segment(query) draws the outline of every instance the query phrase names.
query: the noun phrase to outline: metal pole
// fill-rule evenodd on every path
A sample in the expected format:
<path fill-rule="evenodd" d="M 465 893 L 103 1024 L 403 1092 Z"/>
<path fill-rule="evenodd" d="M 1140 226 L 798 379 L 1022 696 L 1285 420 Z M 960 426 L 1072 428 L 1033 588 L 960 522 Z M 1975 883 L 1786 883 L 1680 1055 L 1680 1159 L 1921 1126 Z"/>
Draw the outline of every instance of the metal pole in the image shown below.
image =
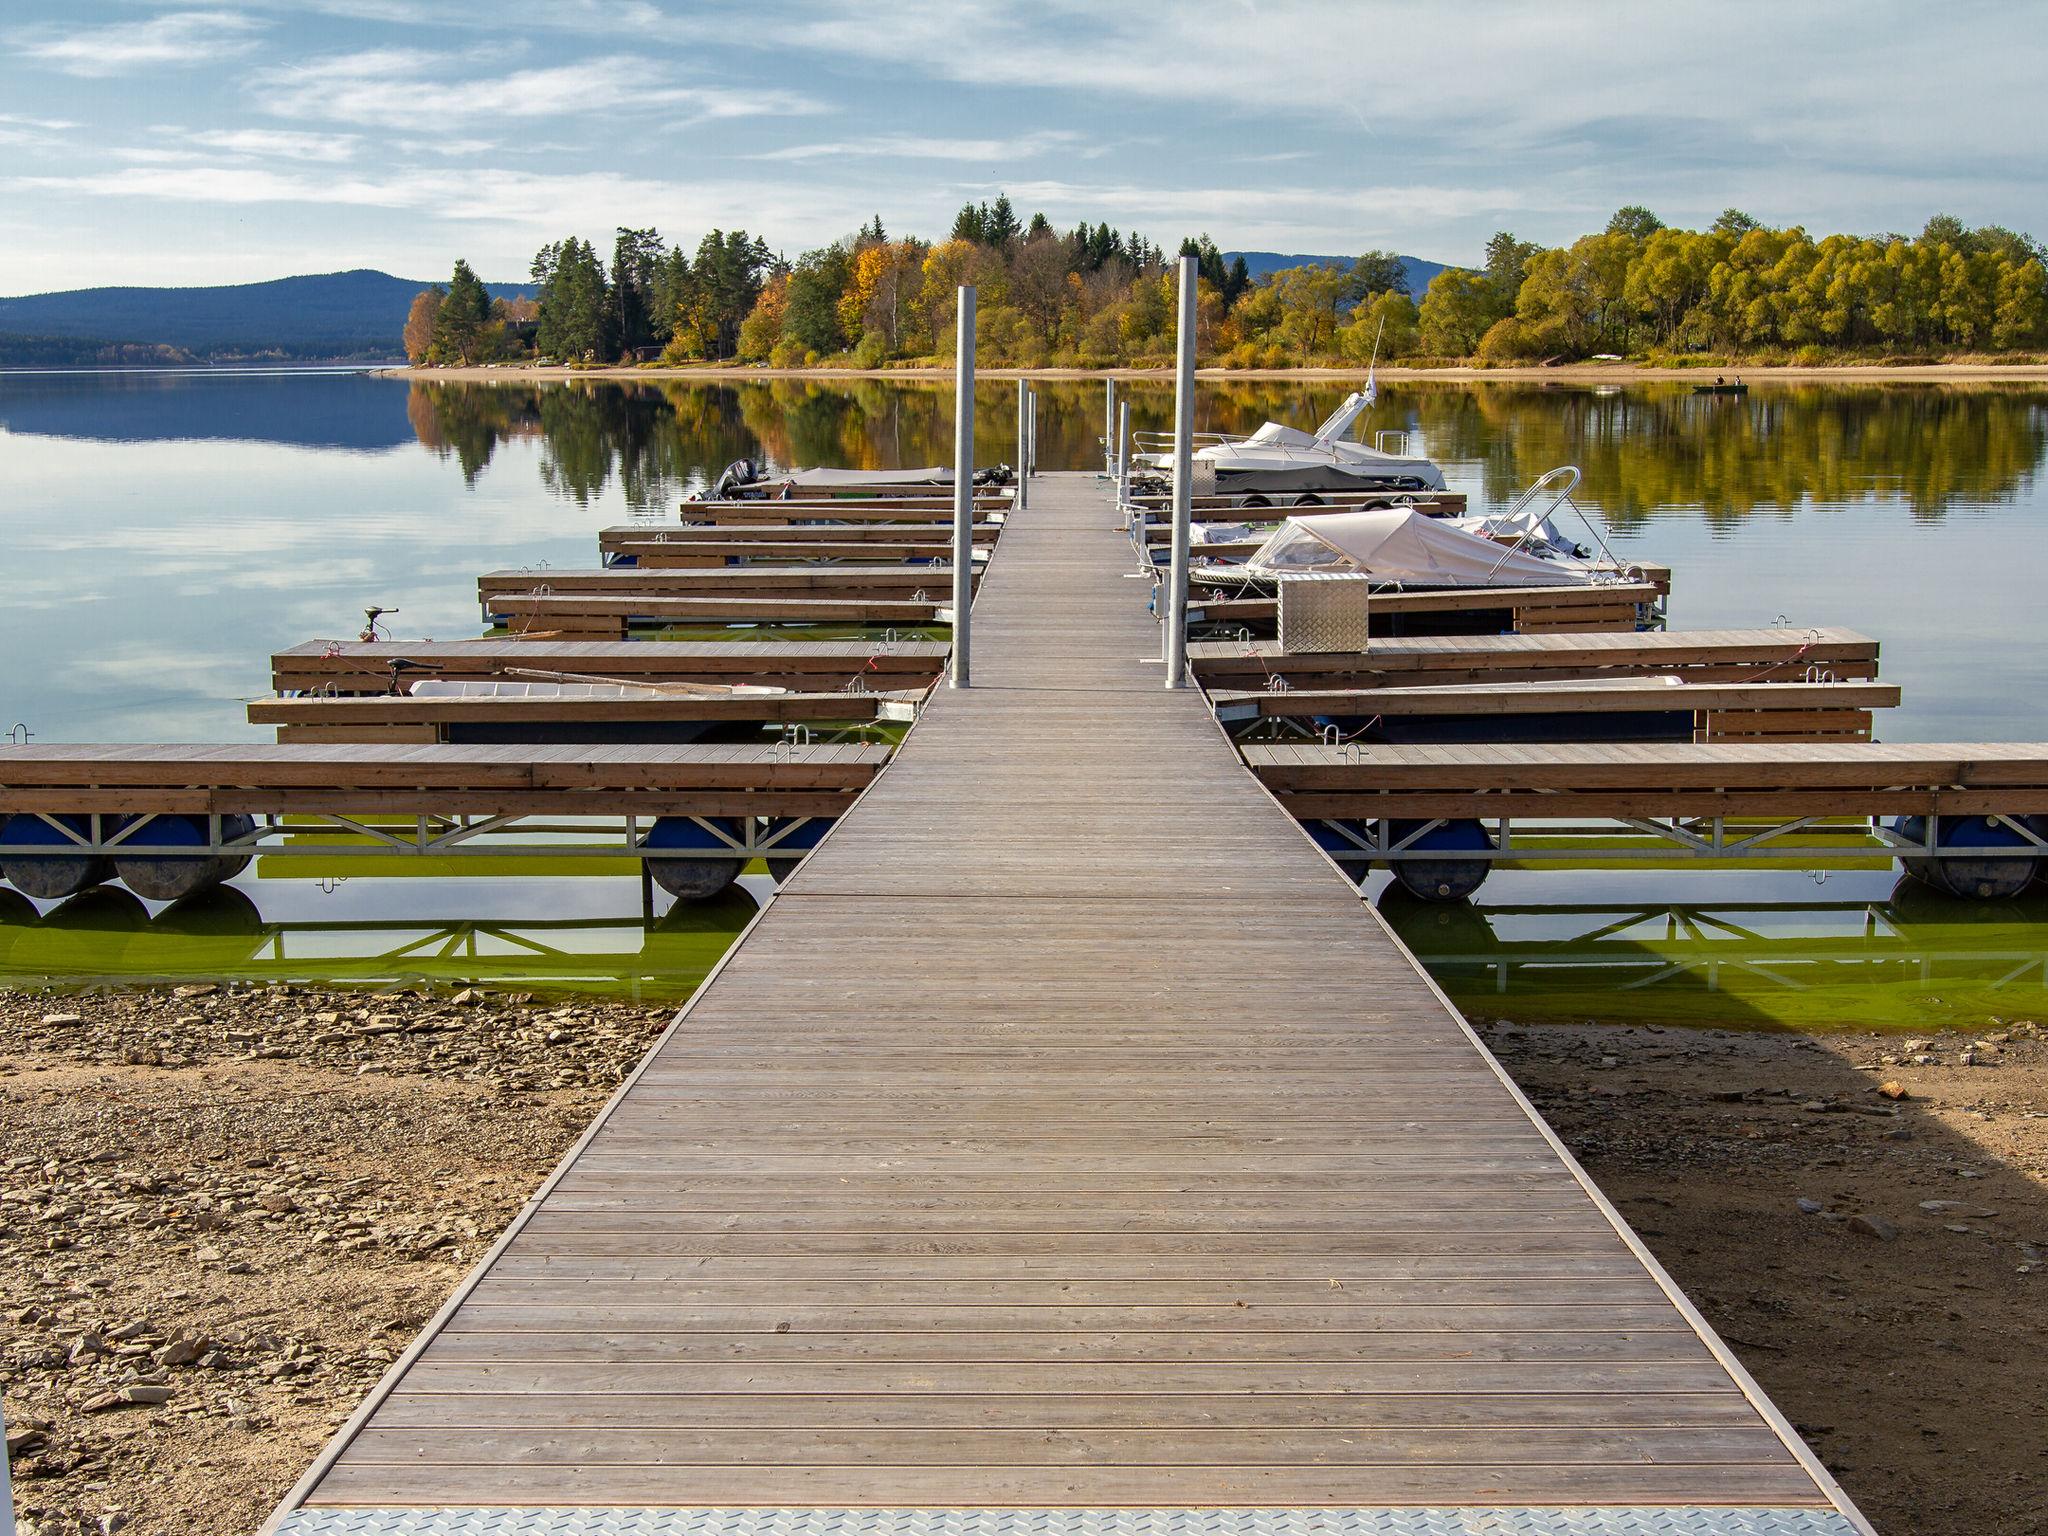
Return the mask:
<path fill-rule="evenodd" d="M 1166 664 L 1166 688 L 1183 688 L 1186 669 L 1188 579 L 1191 521 L 1197 267 L 1196 257 L 1183 255 L 1179 260 L 1174 448 L 1173 453 L 1173 515 L 1163 656 Z"/>
<path fill-rule="evenodd" d="M 1112 378 L 1105 381 L 1106 400 L 1105 415 L 1105 432 L 1106 466 L 1113 467 L 1116 456 L 1115 438 L 1117 421 L 1117 382 Z"/>
<path fill-rule="evenodd" d="M 8 1459 L 5 1449 L 5 1432 L 4 1415 L 0 1415 L 0 1536 L 15 1536 L 14 1507 L 11 1491 Z"/>
<path fill-rule="evenodd" d="M 1029 386 L 1021 376 L 1018 381 L 1016 434 L 1016 483 L 1013 504 L 1020 509 L 1028 507 L 1028 440 Z"/>
<path fill-rule="evenodd" d="M 1129 406 L 1127 400 L 1118 402 L 1113 444 L 1119 507 L 1126 505 L 1129 499 Z"/>
<path fill-rule="evenodd" d="M 1027 416 L 1028 434 L 1027 461 L 1030 473 L 1034 475 L 1038 472 L 1038 392 L 1034 386 L 1029 392 L 1029 402 Z"/>
<path fill-rule="evenodd" d="M 974 477 L 974 380 L 976 313 L 976 288 L 970 284 L 958 288 L 956 376 L 953 548 L 952 557 L 953 657 L 949 685 L 954 688 L 970 687 L 970 641 L 973 561 Z"/>

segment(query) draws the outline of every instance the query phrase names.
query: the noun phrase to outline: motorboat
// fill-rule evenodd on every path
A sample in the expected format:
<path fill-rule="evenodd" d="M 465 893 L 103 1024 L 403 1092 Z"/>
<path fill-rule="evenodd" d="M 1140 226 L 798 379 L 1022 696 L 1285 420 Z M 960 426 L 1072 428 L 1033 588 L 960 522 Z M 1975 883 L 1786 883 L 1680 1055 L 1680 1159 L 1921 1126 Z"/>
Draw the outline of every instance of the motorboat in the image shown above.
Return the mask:
<path fill-rule="evenodd" d="M 1272 592 L 1284 575 L 1355 573 L 1387 589 L 1508 587 L 1586 585 L 1640 580 L 1640 568 L 1617 560 L 1591 519 L 1571 497 L 1581 478 L 1577 467 L 1566 465 L 1545 473 L 1503 510 L 1473 518 L 1436 517 L 1412 506 L 1396 505 L 1289 515 L 1243 562 L 1197 564 L 1189 572 L 1196 584 L 1245 592 Z M 1574 541 L 1558 530 L 1553 516 L 1567 506 L 1578 514 L 1598 549 Z"/>
<path fill-rule="evenodd" d="M 1384 451 L 1349 439 L 1346 435 L 1371 401 L 1366 392 L 1353 392 L 1313 433 L 1270 420 L 1246 437 L 1222 437 L 1193 451 L 1197 488 L 1206 491 L 1205 483 L 1213 473 L 1215 494 L 1244 498 L 1238 506 L 1274 505 L 1289 499 L 1314 499 L 1315 493 L 1337 491 L 1434 492 L 1446 488 L 1442 470 L 1429 459 Z M 1136 460 L 1144 469 L 1171 474 L 1171 451 L 1144 453 Z"/>
<path fill-rule="evenodd" d="M 1284 522 L 1205 522 L 1191 527 L 1196 579 L 1218 584 L 1277 581 L 1285 564 L 1303 560 L 1303 570 L 1324 563 L 1331 569 L 1360 569 L 1383 580 L 1425 586 L 1548 586 L 1580 579 L 1572 571 L 1623 568 L 1610 556 L 1595 562 L 1592 549 L 1560 533 L 1553 515 L 1569 505 L 1606 556 L 1606 542 L 1570 495 L 1579 483 L 1579 471 L 1569 464 L 1542 475 L 1504 509 L 1468 518 L 1452 518 L 1402 504 L 1288 516 Z M 1436 575 L 1460 570 L 1490 573 L 1489 580 L 1436 580 Z M 1236 554 L 1204 555 L 1204 544 L 1235 548 Z M 1350 550 L 1316 536 L 1325 527 Z M 1443 540 L 1421 530 L 1425 524 L 1449 531 Z M 1368 511 L 1390 515 L 1356 523 Z M 1243 555 L 1243 544 L 1261 541 L 1251 555 Z M 1290 524 L 1301 524 L 1292 537 L 1281 539 Z M 1517 557 L 1501 564 L 1503 548 Z M 1531 579 L 1508 578 L 1516 570 Z"/>
<path fill-rule="evenodd" d="M 710 488 L 708 500 L 786 498 L 802 493 L 860 495 L 912 490 L 935 491 L 952 486 L 955 471 L 949 466 L 934 466 L 879 470 L 804 468 L 775 472 L 770 465 L 742 458 L 728 465 Z M 1006 463 L 975 471 L 973 482 L 976 486 L 1009 485 L 1015 474 Z"/>

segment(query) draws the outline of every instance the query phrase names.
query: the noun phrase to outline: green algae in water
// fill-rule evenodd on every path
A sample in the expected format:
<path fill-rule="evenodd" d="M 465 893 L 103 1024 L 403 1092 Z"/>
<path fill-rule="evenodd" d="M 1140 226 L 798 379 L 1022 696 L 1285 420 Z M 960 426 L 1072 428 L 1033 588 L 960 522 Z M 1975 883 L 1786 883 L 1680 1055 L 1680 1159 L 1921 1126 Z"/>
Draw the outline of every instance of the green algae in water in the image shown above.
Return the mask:
<path fill-rule="evenodd" d="M 251 892 L 231 884 L 155 911 L 120 886 L 101 886 L 41 912 L 13 891 L 0 890 L 0 987 L 92 988 L 229 981 L 359 986 L 421 985 L 454 988 L 470 985 L 665 1004 L 686 1001 L 760 908 L 754 892 L 740 885 L 705 903 L 678 903 L 652 921 L 606 914 L 539 919 L 434 916 L 424 897 L 378 895 L 374 906 L 416 910 L 387 916 L 300 914 L 306 902 L 284 900 L 294 916 L 266 919 Z M 529 883 L 524 889 L 538 898 L 544 887 Z M 531 910 L 549 910 L 550 902 L 536 899 Z"/>
<path fill-rule="evenodd" d="M 1983 1029 L 1998 1021 L 2048 1018 L 2048 892 L 2038 885 L 2022 900 L 1994 905 L 1959 901 L 1902 879 L 1888 898 L 1726 903 L 1424 903 L 1395 890 L 1379 896 L 1379 911 L 1458 1006 L 1476 1019 L 1504 1017 L 1533 1022 L 1592 1022 L 1796 1031 Z"/>

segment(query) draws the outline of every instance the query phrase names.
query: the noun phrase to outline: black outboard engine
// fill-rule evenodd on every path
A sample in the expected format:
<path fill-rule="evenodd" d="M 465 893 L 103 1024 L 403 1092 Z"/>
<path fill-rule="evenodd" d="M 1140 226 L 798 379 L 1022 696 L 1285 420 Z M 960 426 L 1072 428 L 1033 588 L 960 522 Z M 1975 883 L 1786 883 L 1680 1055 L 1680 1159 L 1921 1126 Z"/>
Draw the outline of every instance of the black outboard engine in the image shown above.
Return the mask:
<path fill-rule="evenodd" d="M 750 484 L 759 478 L 756 463 L 748 457 L 731 462 L 723 471 L 713 486 L 712 499 L 720 500 L 732 499 L 738 496 L 741 487 Z"/>
<path fill-rule="evenodd" d="M 1014 470 L 1006 463 L 999 463 L 993 467 L 975 471 L 972 480 L 973 485 L 985 485 L 1002 486 L 1012 484 L 1015 479 Z"/>

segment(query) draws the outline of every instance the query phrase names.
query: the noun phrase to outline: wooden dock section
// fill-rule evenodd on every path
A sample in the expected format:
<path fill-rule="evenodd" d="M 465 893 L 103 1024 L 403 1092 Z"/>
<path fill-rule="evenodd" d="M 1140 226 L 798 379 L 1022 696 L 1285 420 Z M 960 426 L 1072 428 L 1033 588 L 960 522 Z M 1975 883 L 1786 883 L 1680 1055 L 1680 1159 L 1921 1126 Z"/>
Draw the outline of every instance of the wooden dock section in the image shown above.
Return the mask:
<path fill-rule="evenodd" d="M 390 691 L 395 665 L 407 683 L 422 675 L 465 682 L 505 678 L 508 669 L 545 670 L 596 680 L 762 684 L 818 693 L 858 685 L 879 691 L 926 686 L 937 677 L 951 648 L 943 642 L 873 640 L 849 641 L 667 641 L 488 639 L 453 641 L 305 642 L 272 656 L 272 686 L 281 695 L 320 690 L 340 694 L 382 694 Z"/>
<path fill-rule="evenodd" d="M 939 691 L 896 758 L 782 891 L 603 1114 L 278 1511 L 287 1536 L 451 1532 L 890 1536 L 1567 1536 L 1847 1536 L 1869 1530 L 1389 932 L 1246 770 L 1195 690 L 1163 689 L 1158 640 L 1113 513 L 1088 477 L 1043 475 L 1010 526 L 974 609 L 973 689 Z"/>

